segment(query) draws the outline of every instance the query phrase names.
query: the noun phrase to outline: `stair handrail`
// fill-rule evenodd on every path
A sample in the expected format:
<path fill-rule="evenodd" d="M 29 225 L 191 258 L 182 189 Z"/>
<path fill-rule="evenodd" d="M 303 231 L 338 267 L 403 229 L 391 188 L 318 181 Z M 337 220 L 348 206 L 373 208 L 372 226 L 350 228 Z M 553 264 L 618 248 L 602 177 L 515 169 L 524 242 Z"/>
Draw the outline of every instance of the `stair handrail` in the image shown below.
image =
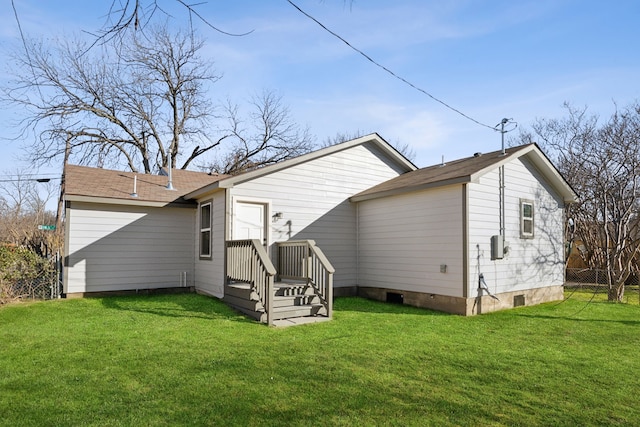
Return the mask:
<path fill-rule="evenodd" d="M 281 242 L 277 242 L 278 250 L 278 275 L 282 279 L 304 280 L 310 285 L 314 292 L 320 299 L 327 312 L 327 317 L 332 317 L 333 295 L 333 276 L 335 269 L 321 249 L 316 244 L 315 240 L 296 240 Z"/>
<path fill-rule="evenodd" d="M 274 277 L 276 273 L 276 269 L 269 257 L 265 248 L 258 239 L 246 239 L 244 240 L 232 240 L 226 241 L 227 266 L 226 271 L 227 284 L 233 281 L 248 283 L 252 286 L 252 290 L 258 295 L 259 299 L 265 310 L 268 325 L 273 325 Z"/>

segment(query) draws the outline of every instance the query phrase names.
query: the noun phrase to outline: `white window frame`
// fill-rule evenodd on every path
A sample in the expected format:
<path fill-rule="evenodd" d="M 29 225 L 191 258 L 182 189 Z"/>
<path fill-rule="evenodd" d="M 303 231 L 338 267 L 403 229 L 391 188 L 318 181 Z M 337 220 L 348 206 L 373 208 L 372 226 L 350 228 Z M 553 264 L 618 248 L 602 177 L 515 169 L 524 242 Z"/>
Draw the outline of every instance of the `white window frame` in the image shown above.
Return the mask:
<path fill-rule="evenodd" d="M 530 239 L 534 238 L 535 230 L 535 206 L 533 200 L 521 199 L 520 202 L 520 237 L 523 239 Z M 530 205 L 530 216 L 525 216 L 525 207 Z M 530 232 L 525 230 L 525 225 L 530 221 Z"/>
<path fill-rule="evenodd" d="M 212 226 L 213 217 L 212 200 L 208 200 L 203 202 L 199 204 L 198 211 L 198 225 L 199 229 L 198 238 L 199 236 L 198 243 L 199 259 L 212 259 Z M 203 209 L 207 207 L 209 210 L 208 227 L 203 227 Z M 205 233 L 208 233 L 208 254 L 203 251 L 203 237 Z"/>

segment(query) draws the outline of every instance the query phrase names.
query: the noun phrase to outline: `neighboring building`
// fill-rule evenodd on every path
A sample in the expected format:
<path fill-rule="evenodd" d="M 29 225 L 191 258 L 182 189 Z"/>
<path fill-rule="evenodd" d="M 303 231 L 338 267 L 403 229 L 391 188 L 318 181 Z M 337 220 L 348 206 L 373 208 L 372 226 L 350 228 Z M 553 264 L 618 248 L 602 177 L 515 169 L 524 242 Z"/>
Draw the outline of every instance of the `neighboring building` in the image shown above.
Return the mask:
<path fill-rule="evenodd" d="M 535 144 L 473 157 L 420 170 L 377 135 L 372 134 L 268 167 L 234 176 L 222 176 L 176 170 L 172 173 L 174 190 L 166 190 L 167 178 L 74 166 L 68 166 L 66 181 L 67 188 L 66 245 L 68 251 L 64 293 L 71 297 L 110 291 L 138 291 L 150 289 L 184 287 L 224 299 L 248 313 L 268 311 L 271 298 L 257 301 L 255 279 L 239 279 L 230 271 L 250 265 L 248 260 L 232 262 L 227 241 L 248 241 L 256 257 L 269 258 L 276 264 L 286 261 L 281 242 L 313 240 L 331 264 L 333 295 L 361 295 L 467 315 L 562 298 L 564 204 L 575 200 L 575 194 Z M 500 299 L 478 297 L 480 273 L 489 291 Z M 310 311 L 330 316 L 331 293 L 318 296 L 326 303 L 323 311 Z M 237 281 L 248 283 L 245 295 L 233 287 Z M 504 197 L 500 197 L 501 172 L 504 168 Z M 491 241 L 495 249 L 503 250 L 491 260 Z M 273 277 L 273 267 L 266 266 L 266 276 Z M 295 259 L 298 266 L 312 261 Z M 135 178 L 137 197 L 131 195 Z M 279 271 L 275 277 L 289 275 Z"/>

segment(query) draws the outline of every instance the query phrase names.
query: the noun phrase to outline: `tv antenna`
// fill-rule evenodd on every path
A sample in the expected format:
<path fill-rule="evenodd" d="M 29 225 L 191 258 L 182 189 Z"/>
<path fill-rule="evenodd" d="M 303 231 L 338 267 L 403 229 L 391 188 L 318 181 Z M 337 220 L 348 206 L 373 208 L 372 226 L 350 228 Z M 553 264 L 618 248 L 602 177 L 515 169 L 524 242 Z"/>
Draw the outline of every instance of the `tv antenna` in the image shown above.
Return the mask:
<path fill-rule="evenodd" d="M 517 128 L 517 122 L 513 121 L 513 118 L 503 118 L 500 123 L 499 123 L 494 127 L 497 131 L 498 126 L 500 126 L 499 132 L 501 133 L 502 152 L 502 156 L 506 154 L 504 137 L 505 133 L 511 132 Z M 509 124 L 511 124 L 514 126 L 509 129 L 505 129 L 505 126 Z"/>

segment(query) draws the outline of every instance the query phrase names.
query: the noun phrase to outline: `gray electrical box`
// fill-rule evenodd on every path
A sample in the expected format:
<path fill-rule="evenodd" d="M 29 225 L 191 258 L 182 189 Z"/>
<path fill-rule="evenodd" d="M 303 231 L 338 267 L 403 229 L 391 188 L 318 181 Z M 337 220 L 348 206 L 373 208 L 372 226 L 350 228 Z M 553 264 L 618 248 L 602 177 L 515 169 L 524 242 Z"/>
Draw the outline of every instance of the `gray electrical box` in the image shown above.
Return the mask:
<path fill-rule="evenodd" d="M 504 259 L 504 236 L 500 235 L 491 236 L 491 260 L 500 259 Z"/>

